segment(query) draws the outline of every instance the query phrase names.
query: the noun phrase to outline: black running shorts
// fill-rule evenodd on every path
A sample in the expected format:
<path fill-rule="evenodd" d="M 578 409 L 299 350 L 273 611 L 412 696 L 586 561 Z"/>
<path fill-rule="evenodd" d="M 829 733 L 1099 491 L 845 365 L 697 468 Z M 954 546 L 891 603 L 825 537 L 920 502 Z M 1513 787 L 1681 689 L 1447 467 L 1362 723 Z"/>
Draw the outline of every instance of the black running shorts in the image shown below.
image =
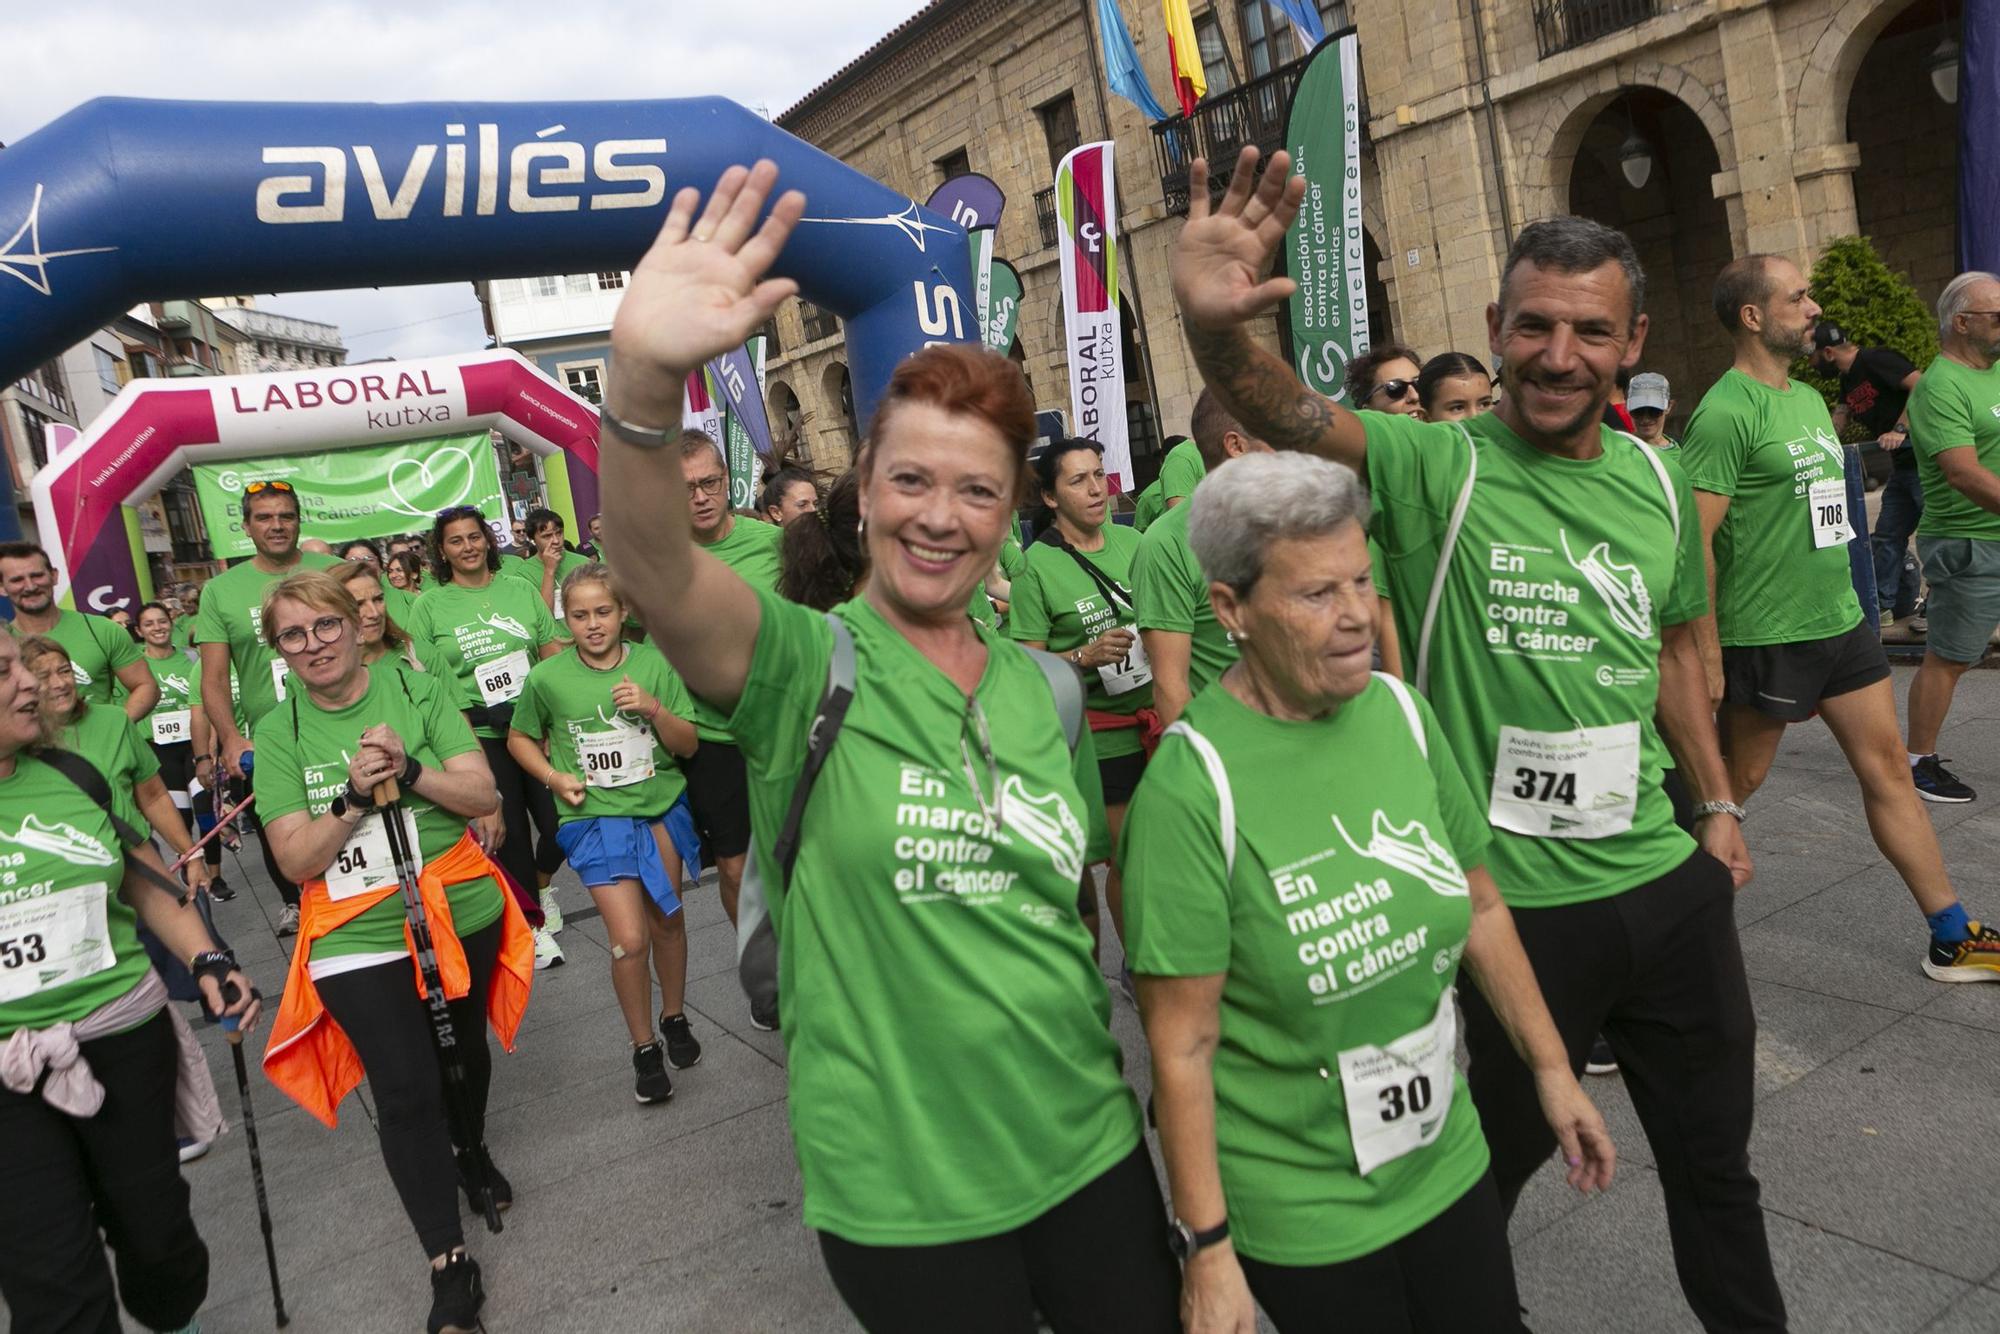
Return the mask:
<path fill-rule="evenodd" d="M 701 739 L 694 755 L 682 763 L 690 809 L 709 860 L 745 855 L 749 847 L 751 834 L 745 762 L 739 749 L 732 743 Z"/>
<path fill-rule="evenodd" d="M 1820 700 L 1856 691 L 1888 678 L 1890 670 L 1875 626 L 1865 616 L 1849 632 L 1821 639 L 1782 644 L 1722 648 L 1726 702 L 1753 709 L 1786 722 L 1804 721 L 1815 712 Z"/>

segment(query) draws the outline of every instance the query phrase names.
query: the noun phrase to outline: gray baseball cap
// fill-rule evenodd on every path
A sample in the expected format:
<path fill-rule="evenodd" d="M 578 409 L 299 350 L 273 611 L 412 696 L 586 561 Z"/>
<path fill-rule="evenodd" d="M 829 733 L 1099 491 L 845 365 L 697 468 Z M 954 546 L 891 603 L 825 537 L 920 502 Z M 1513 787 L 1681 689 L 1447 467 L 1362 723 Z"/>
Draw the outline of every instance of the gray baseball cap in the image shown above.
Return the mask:
<path fill-rule="evenodd" d="M 1660 373 L 1647 372 L 1633 376 L 1626 391 L 1625 405 L 1628 411 L 1646 409 L 1667 410 L 1670 402 L 1670 386 L 1666 377 Z"/>

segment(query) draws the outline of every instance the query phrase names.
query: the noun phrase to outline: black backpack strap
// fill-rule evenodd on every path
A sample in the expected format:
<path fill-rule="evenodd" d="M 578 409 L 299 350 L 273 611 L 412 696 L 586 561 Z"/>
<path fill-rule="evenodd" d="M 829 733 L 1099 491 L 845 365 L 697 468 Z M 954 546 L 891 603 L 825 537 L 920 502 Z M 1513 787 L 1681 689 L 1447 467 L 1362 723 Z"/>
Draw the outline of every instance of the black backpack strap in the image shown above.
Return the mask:
<path fill-rule="evenodd" d="M 106 814 L 122 847 L 132 849 L 148 844 L 148 838 L 117 814 L 108 782 L 98 768 L 82 755 L 61 748 L 49 747 L 31 752 L 35 757 L 62 775 L 85 793 Z M 190 892 L 140 859 L 126 858 L 127 868 L 138 873 L 140 878 L 167 893 L 183 906 L 189 902 Z"/>
<path fill-rule="evenodd" d="M 1114 612 L 1121 606 L 1128 611 L 1136 610 L 1133 593 L 1111 578 L 1066 540 L 1057 528 L 1052 525 L 1037 538 L 1038 542 L 1054 546 L 1070 555 L 1092 581 Z"/>
<path fill-rule="evenodd" d="M 803 815 L 814 786 L 844 722 L 844 716 L 854 696 L 856 676 L 854 643 L 850 632 L 838 615 L 828 613 L 826 618 L 834 641 L 825 690 L 808 733 L 805 761 L 791 797 L 786 816 L 772 847 L 780 884 L 787 884 L 798 854 Z"/>

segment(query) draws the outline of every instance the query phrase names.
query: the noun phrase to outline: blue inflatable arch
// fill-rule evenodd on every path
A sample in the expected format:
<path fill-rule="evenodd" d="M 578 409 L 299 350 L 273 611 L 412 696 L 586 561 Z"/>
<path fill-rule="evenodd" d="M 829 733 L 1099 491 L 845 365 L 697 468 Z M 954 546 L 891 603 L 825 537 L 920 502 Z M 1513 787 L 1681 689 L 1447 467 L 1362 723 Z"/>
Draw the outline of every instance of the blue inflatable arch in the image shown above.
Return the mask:
<path fill-rule="evenodd" d="M 767 157 L 779 164 L 781 188 L 802 189 L 808 205 L 774 269 L 797 280 L 803 296 L 843 317 L 857 414 L 865 425 L 898 360 L 927 342 L 975 340 L 964 230 L 723 98 L 644 102 L 360 104 L 214 103 L 103 99 L 84 104 L 0 155 L 0 384 L 12 381 L 137 302 L 237 292 L 274 292 L 426 283 L 631 268 L 650 244 L 673 194 L 691 184 L 705 193 L 727 166 Z M 107 520 L 159 482 L 134 456 L 81 476 L 46 541 L 63 552 L 64 578 L 86 565 L 104 565 L 106 594 L 129 579 L 124 526 Z M 571 449 L 570 468 L 596 465 L 592 438 Z"/>

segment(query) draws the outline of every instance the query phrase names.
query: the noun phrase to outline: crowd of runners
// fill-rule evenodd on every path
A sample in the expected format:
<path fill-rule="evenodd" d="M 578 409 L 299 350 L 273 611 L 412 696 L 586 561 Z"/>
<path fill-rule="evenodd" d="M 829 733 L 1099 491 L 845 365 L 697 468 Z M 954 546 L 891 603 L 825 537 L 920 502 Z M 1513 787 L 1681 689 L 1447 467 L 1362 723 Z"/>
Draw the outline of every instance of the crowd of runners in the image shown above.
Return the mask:
<path fill-rule="evenodd" d="M 1280 1328 L 1523 1329 L 1506 1224 L 1526 1182 L 1555 1152 L 1577 1190 L 1611 1186 L 1617 1153 L 1579 1074 L 1620 1069 L 1657 1164 L 1681 1289 L 1705 1329 L 1786 1329 L 1750 1155 L 1755 1024 L 1732 904 L 1755 870 L 1747 814 L 1789 726 L 1819 715 L 1855 771 L 1865 823 L 1924 919 L 1877 937 L 1938 982 L 2000 981 L 2000 934 L 1967 916 L 1922 801 L 1973 799 L 1934 753 L 1953 687 L 2000 621 L 2000 277 L 1964 274 L 1941 297 L 1939 360 L 1907 372 L 1829 332 L 1797 266 L 1775 255 L 1732 260 L 1713 289 L 1735 355 L 1674 440 L 1671 386 L 1644 366 L 1645 276 L 1623 234 L 1575 217 L 1534 222 L 1516 238 L 1488 319 L 1491 357 L 1384 347 L 1352 362 L 1343 406 L 1310 391 L 1248 331 L 1290 288 L 1267 273 L 1304 183 L 1247 149 L 1216 208 L 1197 161 L 1172 279 L 1204 392 L 1127 523 L 1093 440 L 1061 437 L 1033 453 L 1035 403 L 1014 363 L 962 345 L 925 348 L 896 369 L 853 469 L 823 491 L 802 471 L 774 472 L 755 510 L 733 511 L 716 442 L 680 426 L 685 375 L 754 331 L 795 288 L 765 275 L 805 202 L 765 162 L 678 197 L 619 305 L 601 434 L 603 512 L 573 544 L 556 513 L 533 510 L 506 542 L 477 508 L 446 509 L 424 534 L 334 547 L 303 537 L 292 484 L 253 482 L 239 503 L 255 556 L 118 624 L 56 605 L 52 562 L 32 544 L 0 546 L 12 628 L 0 640 L 0 1130 L 9 1136 L 0 1289 L 18 1331 L 94 1331 L 195 1329 L 208 1266 L 177 1163 L 220 1129 L 217 1097 L 179 999 L 244 1033 L 269 1016 L 261 1063 L 271 1085 L 328 1124 L 364 1077 L 371 1085 L 384 1165 L 432 1271 L 431 1333 L 477 1329 L 484 1291 L 459 1202 L 496 1225 L 514 1190 L 484 1141 L 492 1033 L 511 1048 L 540 970 L 563 962 L 552 877 L 567 862 L 602 916 L 637 1102 L 663 1104 L 703 1049 L 685 1011 L 684 892 L 710 867 L 738 936 L 750 1022 L 782 1033 L 805 1218 L 846 1307 L 870 1331 L 1254 1331 L 1258 1307 Z M 1847 458 L 1825 399 L 1790 375 L 1799 358 L 1892 390 L 1842 400 L 1916 459 L 1931 638 L 1900 733 L 1877 618 L 1850 580 Z M 294 941 L 287 974 L 260 997 L 216 931 L 224 843 L 254 838 Z M 1115 931 L 1153 1060 L 1150 1110 L 1123 1077 L 1099 950 Z"/>

